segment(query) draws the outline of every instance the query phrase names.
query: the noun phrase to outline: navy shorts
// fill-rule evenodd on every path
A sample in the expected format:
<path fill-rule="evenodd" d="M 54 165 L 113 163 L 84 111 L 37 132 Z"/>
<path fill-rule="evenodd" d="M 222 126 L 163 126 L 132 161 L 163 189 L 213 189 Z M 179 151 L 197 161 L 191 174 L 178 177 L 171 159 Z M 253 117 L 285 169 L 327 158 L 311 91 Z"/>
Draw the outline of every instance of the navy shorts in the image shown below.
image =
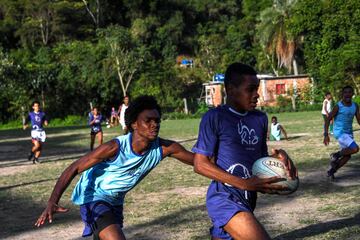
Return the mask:
<path fill-rule="evenodd" d="M 210 217 L 213 225 L 210 230 L 211 236 L 222 239 L 232 239 L 231 237 L 223 228 L 236 213 L 241 212 L 253 212 L 255 208 L 257 196 L 256 192 L 246 191 L 237 189 L 215 181 L 212 181 L 208 189 L 206 203 L 209 217 Z"/>
<path fill-rule="evenodd" d="M 118 224 L 122 229 L 123 225 L 123 205 L 114 206 L 106 202 L 102 201 L 95 201 L 97 202 L 92 202 L 84 204 L 80 206 L 80 214 L 83 221 L 85 225 L 82 236 L 85 237 L 92 235 L 93 234 L 98 236 L 99 232 L 108 226 L 114 224 Z"/>

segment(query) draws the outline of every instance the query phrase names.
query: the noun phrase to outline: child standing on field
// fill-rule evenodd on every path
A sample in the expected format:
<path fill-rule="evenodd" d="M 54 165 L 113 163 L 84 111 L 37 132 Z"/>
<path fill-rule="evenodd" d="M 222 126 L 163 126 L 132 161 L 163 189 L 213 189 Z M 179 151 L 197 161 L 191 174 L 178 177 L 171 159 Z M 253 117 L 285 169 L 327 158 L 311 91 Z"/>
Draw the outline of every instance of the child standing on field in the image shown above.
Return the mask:
<path fill-rule="evenodd" d="M 351 155 L 357 153 L 359 150 L 359 148 L 353 137 L 353 131 L 352 124 L 354 116 L 356 116 L 357 121 L 360 126 L 360 117 L 359 108 L 357 104 L 352 102 L 352 98 L 354 93 L 352 86 L 345 86 L 342 90 L 342 97 L 341 101 L 336 104 L 333 109 L 329 114 L 325 121 L 324 138 L 324 144 L 327 145 L 329 144 L 330 140 L 328 133 L 329 124 L 332 119 L 334 119 L 334 126 L 333 130 L 334 136 L 338 141 L 340 146 L 340 151 L 336 152 L 330 154 L 330 168 L 327 172 L 328 177 L 335 178 L 334 174 L 343 166 L 344 166 L 351 157 Z"/>
<path fill-rule="evenodd" d="M 330 92 L 328 92 L 325 94 L 325 98 L 323 102 L 322 109 L 322 113 L 321 111 L 324 121 L 325 122 L 325 121 L 332 109 L 332 96 Z M 330 134 L 333 134 L 333 120 L 331 120 L 330 123 Z M 324 125 L 325 128 L 325 123 Z"/>

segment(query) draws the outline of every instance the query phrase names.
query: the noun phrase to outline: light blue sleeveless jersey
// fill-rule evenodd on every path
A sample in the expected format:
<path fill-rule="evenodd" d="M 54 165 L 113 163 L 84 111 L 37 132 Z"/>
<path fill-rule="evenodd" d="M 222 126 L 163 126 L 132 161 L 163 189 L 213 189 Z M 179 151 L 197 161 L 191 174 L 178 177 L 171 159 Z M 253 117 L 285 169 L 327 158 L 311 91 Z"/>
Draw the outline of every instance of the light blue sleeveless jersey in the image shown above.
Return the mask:
<path fill-rule="evenodd" d="M 354 103 L 353 102 L 351 106 L 345 106 L 341 101 L 337 103 L 339 109 L 337 114 L 334 119 L 334 125 L 333 132 L 336 139 L 337 139 L 344 133 L 351 135 L 353 135 L 353 129 L 352 127 L 353 119 L 356 113 L 356 104 Z"/>
<path fill-rule="evenodd" d="M 136 154 L 132 149 L 131 143 L 132 135 L 130 132 L 129 134 L 117 137 L 115 139 L 119 146 L 119 149 L 117 154 L 113 160 L 107 160 L 98 164 L 87 170 L 82 174 L 72 194 L 72 200 L 75 204 L 80 205 L 91 202 L 100 200 L 105 201 L 113 205 L 119 205 L 123 204 L 124 199 L 126 192 L 133 188 L 163 159 L 161 146 L 158 138 L 152 143 L 150 149 L 143 155 Z"/>

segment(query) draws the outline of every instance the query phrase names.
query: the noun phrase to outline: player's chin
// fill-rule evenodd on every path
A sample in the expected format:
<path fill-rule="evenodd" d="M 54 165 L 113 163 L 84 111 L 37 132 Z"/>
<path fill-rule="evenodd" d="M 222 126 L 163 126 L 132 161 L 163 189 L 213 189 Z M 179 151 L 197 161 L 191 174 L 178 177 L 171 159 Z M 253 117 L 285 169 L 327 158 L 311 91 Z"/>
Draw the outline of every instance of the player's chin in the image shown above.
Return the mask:
<path fill-rule="evenodd" d="M 252 103 L 248 105 L 248 111 L 252 111 L 256 109 L 257 104 L 256 103 Z"/>

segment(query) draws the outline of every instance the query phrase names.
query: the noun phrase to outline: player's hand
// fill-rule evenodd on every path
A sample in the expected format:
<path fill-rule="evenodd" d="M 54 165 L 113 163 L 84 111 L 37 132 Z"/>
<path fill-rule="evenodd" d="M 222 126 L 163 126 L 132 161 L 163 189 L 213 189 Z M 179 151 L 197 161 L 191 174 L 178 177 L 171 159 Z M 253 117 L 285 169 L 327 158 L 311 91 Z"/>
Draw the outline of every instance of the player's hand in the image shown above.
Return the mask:
<path fill-rule="evenodd" d="M 287 175 L 287 176 L 293 180 L 298 177 L 298 172 L 293 162 L 287 153 L 282 149 L 272 149 L 272 153 L 271 157 L 277 158 L 278 159 L 284 163 L 286 169 Z"/>
<path fill-rule="evenodd" d="M 69 209 L 61 207 L 54 203 L 49 202 L 46 208 L 42 213 L 38 219 L 35 224 L 35 226 L 39 227 L 44 224 L 47 219 L 49 223 L 52 223 L 54 213 L 64 213 L 69 211 Z"/>
<path fill-rule="evenodd" d="M 329 135 L 325 135 L 327 136 L 324 136 L 324 138 L 323 142 L 325 146 L 329 145 L 330 140 Z"/>
<path fill-rule="evenodd" d="M 279 185 L 275 185 L 272 183 L 275 183 L 286 180 L 284 178 L 276 177 L 264 178 L 260 178 L 256 176 L 252 176 L 251 178 L 246 179 L 246 185 L 245 189 L 251 191 L 255 191 L 263 193 L 268 193 L 270 194 L 280 190 L 288 190 L 288 188 L 284 186 Z"/>

